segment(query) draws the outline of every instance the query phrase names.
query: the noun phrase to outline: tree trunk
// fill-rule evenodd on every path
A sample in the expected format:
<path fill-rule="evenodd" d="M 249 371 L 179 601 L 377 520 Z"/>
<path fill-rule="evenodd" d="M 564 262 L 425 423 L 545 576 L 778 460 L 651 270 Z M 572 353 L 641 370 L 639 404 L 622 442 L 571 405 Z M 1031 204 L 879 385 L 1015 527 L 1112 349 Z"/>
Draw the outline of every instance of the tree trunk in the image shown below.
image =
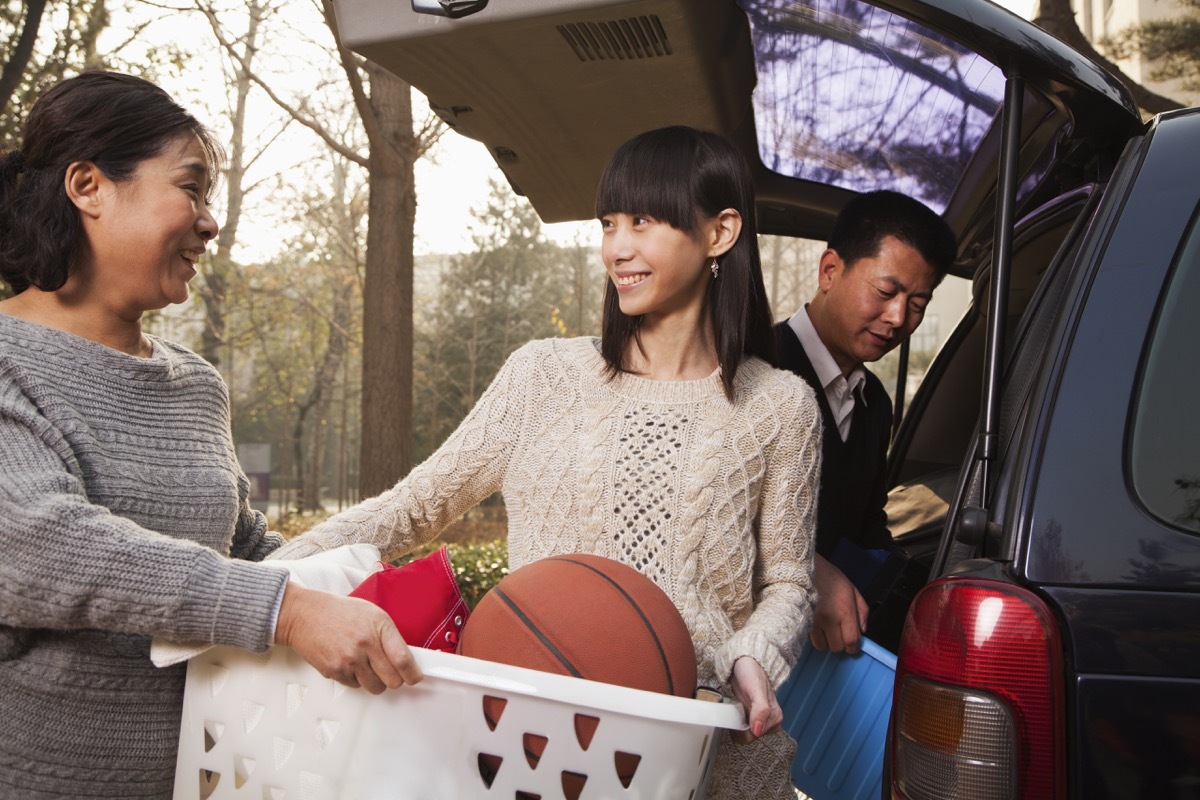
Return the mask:
<path fill-rule="evenodd" d="M 46 5 L 46 0 L 27 0 L 21 31 L 16 41 L 9 49 L 9 59 L 0 72 L 0 113 L 8 117 L 10 104 L 31 60 Z"/>
<path fill-rule="evenodd" d="M 201 337 L 200 355 L 216 367 L 221 363 L 221 348 L 226 338 L 226 301 L 229 271 L 232 267 L 232 250 L 237 240 L 237 234 L 244 196 L 243 182 L 245 170 L 245 123 L 247 99 L 252 85 L 250 70 L 257 47 L 257 35 L 262 13 L 260 4 L 252 1 L 248 6 L 249 22 L 241 53 L 241 60 L 233 62 L 236 75 L 236 94 L 230 140 L 226 179 L 226 214 L 217 239 L 215 255 L 209 260 L 204 275 L 204 285 L 197 291 L 203 302 L 205 322 Z"/>
<path fill-rule="evenodd" d="M 369 497 L 388 489 L 411 469 L 413 344 L 412 296 L 414 226 L 416 202 L 413 166 L 419 150 L 413 132 L 410 86 L 373 64 L 367 64 L 371 90 L 370 105 L 378 129 L 368 125 L 370 188 L 365 277 L 364 281 L 360 496 Z"/>
<path fill-rule="evenodd" d="M 305 485 L 304 472 L 305 462 L 303 450 L 304 428 L 307 415 L 311 407 L 311 397 L 309 402 L 302 404 L 297 404 L 296 415 L 291 434 L 291 445 L 293 472 L 293 483 L 296 488 L 295 513 L 303 513 L 309 505 L 305 492 Z"/>

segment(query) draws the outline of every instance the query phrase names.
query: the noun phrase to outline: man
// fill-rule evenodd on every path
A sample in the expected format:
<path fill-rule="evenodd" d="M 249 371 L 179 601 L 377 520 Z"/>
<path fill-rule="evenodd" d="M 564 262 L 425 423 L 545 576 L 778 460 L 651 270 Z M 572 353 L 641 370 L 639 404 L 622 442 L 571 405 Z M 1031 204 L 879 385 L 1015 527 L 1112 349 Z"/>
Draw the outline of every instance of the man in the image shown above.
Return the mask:
<path fill-rule="evenodd" d="M 891 401 L 881 382 L 862 365 L 876 361 L 903 342 L 919 325 L 934 292 L 957 256 L 956 237 L 942 218 L 917 200 L 892 191 L 878 191 L 855 197 L 839 214 L 819 265 L 818 289 L 812 301 L 776 328 L 779 366 L 803 376 L 815 390 L 822 409 L 824 428 L 822 479 L 819 499 L 814 576 L 818 597 L 810 639 L 816 648 L 857 653 L 867 620 L 868 605 L 855 585 L 828 560 L 842 538 L 864 549 L 887 549 L 892 541 L 887 527 L 885 469 L 892 422 Z"/>

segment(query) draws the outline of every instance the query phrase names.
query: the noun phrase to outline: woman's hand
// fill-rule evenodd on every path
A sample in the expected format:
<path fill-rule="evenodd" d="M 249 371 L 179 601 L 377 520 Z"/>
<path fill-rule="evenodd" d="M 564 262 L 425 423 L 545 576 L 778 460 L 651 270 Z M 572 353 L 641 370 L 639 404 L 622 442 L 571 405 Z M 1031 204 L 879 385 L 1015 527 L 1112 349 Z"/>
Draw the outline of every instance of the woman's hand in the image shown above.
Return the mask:
<path fill-rule="evenodd" d="M 783 717 L 782 710 L 778 703 L 776 695 L 765 672 L 756 660 L 748 656 L 742 656 L 735 661 L 731 681 L 731 688 L 734 696 L 743 706 L 747 713 L 748 731 L 731 731 L 731 737 L 736 743 L 746 744 L 764 735 L 772 733 L 780 728 Z"/>
<path fill-rule="evenodd" d="M 409 649 L 388 614 L 368 601 L 305 588 L 290 582 L 286 587 L 276 627 L 275 643 L 289 646 L 324 676 L 354 688 L 361 687 L 375 695 L 386 689 L 419 682 L 423 676 Z"/>

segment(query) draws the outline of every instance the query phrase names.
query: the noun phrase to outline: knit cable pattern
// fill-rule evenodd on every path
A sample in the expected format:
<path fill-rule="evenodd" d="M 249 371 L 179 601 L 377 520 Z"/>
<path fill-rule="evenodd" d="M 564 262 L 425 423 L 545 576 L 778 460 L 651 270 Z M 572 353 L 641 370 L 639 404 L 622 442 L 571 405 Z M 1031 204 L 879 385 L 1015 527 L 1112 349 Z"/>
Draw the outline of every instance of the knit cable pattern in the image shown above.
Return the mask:
<path fill-rule="evenodd" d="M 758 660 L 776 686 L 785 679 L 812 614 L 811 543 L 814 529 L 820 455 L 820 409 L 804 380 L 751 358 L 738 369 L 734 404 L 726 399 L 718 374 L 696 381 L 652 381 L 632 374 L 608 378 L 593 338 L 530 342 L 512 355 L 461 425 L 431 457 L 388 491 L 330 519 L 276 551 L 278 557 L 293 557 L 359 541 L 374 543 L 384 552 L 405 551 L 429 540 L 485 496 L 502 490 L 507 508 L 510 567 L 515 569 L 538 558 L 573 552 L 591 553 L 630 563 L 657 582 L 678 606 L 696 645 L 701 681 L 727 683 L 734 661 L 745 654 Z M 723 759 L 740 777 L 728 784 L 740 793 L 756 773 L 763 789 L 749 794 L 711 794 L 712 799 L 783 796 L 773 788 L 787 786 L 787 777 L 755 767 L 760 752 L 772 769 L 787 760 L 788 737 L 768 737 Z"/>
<path fill-rule="evenodd" d="M 169 342 L 154 340 L 155 358 L 139 359 L 72 335 L 0 314 L 0 553 L 0 717 L 6 724 L 0 743 L 0 797 L 167 797 L 171 794 L 182 699 L 183 668 L 155 670 L 148 657 L 151 635 L 263 649 L 270 644 L 272 615 L 286 576 L 279 570 L 228 558 L 233 554 L 257 560 L 281 542 L 247 504 L 248 483 L 237 462 L 229 429 L 228 398 L 219 374 L 198 356 Z"/>

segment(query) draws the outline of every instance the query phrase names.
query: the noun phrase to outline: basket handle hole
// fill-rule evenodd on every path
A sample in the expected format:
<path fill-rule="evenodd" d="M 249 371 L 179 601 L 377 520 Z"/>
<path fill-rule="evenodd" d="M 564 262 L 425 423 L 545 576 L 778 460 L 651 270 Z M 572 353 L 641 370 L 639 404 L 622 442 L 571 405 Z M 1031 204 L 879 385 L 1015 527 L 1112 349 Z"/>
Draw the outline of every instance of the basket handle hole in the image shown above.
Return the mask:
<path fill-rule="evenodd" d="M 210 752 L 222 736 L 225 728 L 224 723 L 213 720 L 205 720 L 203 725 L 204 731 L 204 752 Z"/>
<path fill-rule="evenodd" d="M 548 741 L 547 737 L 535 734 L 525 733 L 523 736 L 523 740 L 525 755 L 531 769 L 536 769 Z"/>
<path fill-rule="evenodd" d="M 562 787 L 566 800 L 578 800 L 583 790 L 588 778 L 585 774 L 567 771 L 563 771 L 561 775 L 562 779 Z"/>
<path fill-rule="evenodd" d="M 502 764 L 503 758 L 495 755 L 484 753 L 480 753 L 478 757 L 478 765 L 480 776 L 486 788 L 490 788 L 494 781 Z"/>
<path fill-rule="evenodd" d="M 235 757 L 235 775 L 234 773 L 235 788 L 240 789 L 248 780 L 250 775 L 253 773 L 257 763 L 256 759 L 248 757 Z"/>
<path fill-rule="evenodd" d="M 574 719 L 574 725 L 577 739 L 582 749 L 585 751 L 589 748 L 599 723 L 599 719 L 595 717 L 579 714 L 575 714 Z"/>
<path fill-rule="evenodd" d="M 541 795 L 528 792 L 522 790 L 518 790 L 515 795 L 515 800 L 541 800 Z"/>
<path fill-rule="evenodd" d="M 640 764 L 641 756 L 636 754 L 628 753 L 617 751 L 614 758 L 617 775 L 624 788 L 628 789 L 637 770 Z"/>
<path fill-rule="evenodd" d="M 507 699 L 485 695 L 482 697 L 482 707 L 484 719 L 490 731 L 495 730 L 506 707 L 507 703 Z"/>
<path fill-rule="evenodd" d="M 221 777 L 220 773 L 201 768 L 199 771 L 199 796 L 200 800 L 205 800 L 213 794 L 217 787 Z"/>

